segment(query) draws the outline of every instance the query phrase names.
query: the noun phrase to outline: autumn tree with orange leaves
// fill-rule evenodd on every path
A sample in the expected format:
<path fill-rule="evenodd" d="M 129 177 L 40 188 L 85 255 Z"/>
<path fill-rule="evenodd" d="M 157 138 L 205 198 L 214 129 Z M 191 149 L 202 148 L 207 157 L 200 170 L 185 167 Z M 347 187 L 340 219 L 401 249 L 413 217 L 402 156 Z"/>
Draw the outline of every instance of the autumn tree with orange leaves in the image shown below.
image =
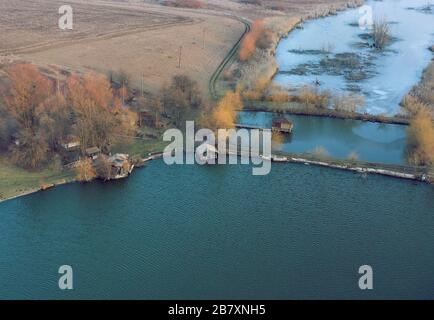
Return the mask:
<path fill-rule="evenodd" d="M 95 169 L 90 158 L 87 158 L 80 160 L 78 164 L 75 169 L 76 173 L 76 180 L 80 182 L 89 182 L 96 178 L 97 174 Z"/>
<path fill-rule="evenodd" d="M 111 143 L 124 137 L 135 135 L 137 119 L 137 114 L 121 104 L 119 93 L 115 94 L 109 83 L 105 77 L 91 73 L 81 77 L 75 74 L 69 78 L 64 88 L 55 91 L 53 81 L 44 76 L 35 65 L 28 63 L 20 63 L 11 66 L 8 72 L 9 80 L 7 90 L 3 91 L 2 96 L 5 106 L 4 110 L 0 110 L 2 117 L 0 128 L 9 137 L 0 140 L 2 150 L 9 148 L 15 163 L 26 168 L 36 168 L 42 166 L 50 156 L 60 150 L 60 144 L 67 135 L 74 134 L 80 138 L 82 149 L 92 146 L 97 146 L 106 151 Z M 15 143 L 10 143 L 10 135 L 16 137 Z"/>
<path fill-rule="evenodd" d="M 266 29 L 262 20 L 257 20 L 252 24 L 251 31 L 247 33 L 242 42 L 240 48 L 239 57 L 241 61 L 245 61 L 249 59 L 255 52 L 256 48 L 265 49 L 269 48 L 272 43 L 272 34 L 270 30 Z"/>
<path fill-rule="evenodd" d="M 10 82 L 9 93 L 5 98 L 7 113 L 16 121 L 18 128 L 18 143 L 12 146 L 12 154 L 15 161 L 25 167 L 32 168 L 38 168 L 47 158 L 49 149 L 43 129 L 41 127 L 41 118 L 45 111 L 45 104 L 52 91 L 52 84 L 49 79 L 42 75 L 35 65 L 26 63 L 13 65 L 9 70 L 8 74 Z"/>
<path fill-rule="evenodd" d="M 236 121 L 237 111 L 241 110 L 243 107 L 241 96 L 238 90 L 234 92 L 228 92 L 220 101 L 217 105 L 213 113 L 213 119 L 216 126 L 221 129 L 226 129 L 233 128 Z"/>
<path fill-rule="evenodd" d="M 426 109 L 420 109 L 410 123 L 407 134 L 407 145 L 408 159 L 411 164 L 420 165 L 427 165 L 434 166 L 434 127 L 431 113 Z"/>
<path fill-rule="evenodd" d="M 81 78 L 76 75 L 70 77 L 67 84 L 69 101 L 72 107 L 75 120 L 74 130 L 81 141 L 81 145 L 83 149 L 90 146 L 97 146 L 103 149 L 107 149 L 117 136 L 126 136 L 134 134 L 137 118 L 136 114 L 132 112 L 127 108 L 123 107 L 119 97 L 114 96 L 113 91 L 108 80 L 103 76 L 92 73 Z"/>
<path fill-rule="evenodd" d="M 41 74 L 36 66 L 32 64 L 25 63 L 13 65 L 10 69 L 8 73 L 10 81 L 10 95 L 6 97 L 6 105 L 11 116 L 17 121 L 21 128 L 34 131 L 38 125 L 39 115 L 43 108 L 44 103 L 51 93 L 52 88 L 52 84 L 46 77 Z"/>

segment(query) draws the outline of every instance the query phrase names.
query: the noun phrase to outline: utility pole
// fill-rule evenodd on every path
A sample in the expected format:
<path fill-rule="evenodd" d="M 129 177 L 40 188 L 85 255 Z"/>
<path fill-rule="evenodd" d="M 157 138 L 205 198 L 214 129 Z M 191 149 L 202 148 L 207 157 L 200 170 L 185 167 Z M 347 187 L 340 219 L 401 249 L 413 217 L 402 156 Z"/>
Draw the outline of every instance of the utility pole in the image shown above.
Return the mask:
<path fill-rule="evenodd" d="M 204 26 L 203 30 L 202 49 L 206 48 L 205 47 L 205 35 L 206 29 Z"/>
<path fill-rule="evenodd" d="M 125 83 L 126 82 L 122 81 L 122 90 L 121 88 L 122 92 L 122 106 L 125 106 Z"/>
<path fill-rule="evenodd" d="M 142 71 L 141 78 L 141 96 L 144 97 L 144 74 Z"/>
<path fill-rule="evenodd" d="M 181 64 L 182 50 L 182 46 L 180 46 L 179 49 L 179 55 L 178 68 L 181 68 Z"/>
<path fill-rule="evenodd" d="M 57 92 L 58 96 L 60 94 L 60 90 L 59 75 L 60 77 L 58 70 L 56 73 L 56 78 Z"/>

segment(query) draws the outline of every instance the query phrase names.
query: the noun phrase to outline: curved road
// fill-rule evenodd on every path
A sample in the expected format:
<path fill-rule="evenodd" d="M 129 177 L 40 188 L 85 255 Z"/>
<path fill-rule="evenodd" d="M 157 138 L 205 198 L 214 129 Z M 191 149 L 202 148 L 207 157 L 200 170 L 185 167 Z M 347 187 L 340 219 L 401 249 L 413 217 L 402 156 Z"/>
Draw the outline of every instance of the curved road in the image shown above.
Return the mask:
<path fill-rule="evenodd" d="M 224 59 L 219 65 L 212 75 L 209 82 L 209 89 L 210 95 L 213 100 L 217 100 L 219 96 L 216 89 L 216 83 L 222 72 L 237 52 L 241 44 L 241 42 L 245 35 L 250 31 L 251 27 L 251 22 L 243 18 L 233 16 L 231 17 L 243 23 L 245 27 L 245 29 L 242 35 L 229 52 Z"/>

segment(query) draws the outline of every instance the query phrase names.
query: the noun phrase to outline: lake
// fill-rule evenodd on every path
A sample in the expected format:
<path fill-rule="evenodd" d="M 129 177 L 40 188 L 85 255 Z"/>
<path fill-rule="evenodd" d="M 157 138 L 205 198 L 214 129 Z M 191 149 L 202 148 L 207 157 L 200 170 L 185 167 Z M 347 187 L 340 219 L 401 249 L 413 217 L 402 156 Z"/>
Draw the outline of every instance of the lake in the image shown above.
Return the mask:
<path fill-rule="evenodd" d="M 345 120 L 325 117 L 321 117 L 290 115 L 280 115 L 268 112 L 259 112 L 243 111 L 238 114 L 238 123 L 253 125 L 270 128 L 272 123 L 273 119 L 283 117 L 288 119 L 293 122 L 294 126 L 292 134 L 284 135 L 284 140 L 273 146 L 274 150 L 278 151 L 294 153 L 300 153 L 311 152 L 318 148 L 323 148 L 330 157 L 345 159 L 351 154 L 356 154 L 359 160 L 382 163 L 393 164 L 406 164 L 405 150 L 406 144 L 406 132 L 407 126 L 390 124 L 375 123 L 349 119 Z"/>
<path fill-rule="evenodd" d="M 168 166 L 158 159 L 125 180 L 107 183 L 71 184 L 0 203 L 0 299 L 304 299 L 333 299 L 434 298 L 434 187 L 420 183 L 299 164 L 273 164 L 269 176 L 252 176 L 250 165 L 205 166 L 191 165 Z M 358 90 L 366 96 L 366 111 L 373 113 L 396 113 L 400 99 L 417 80 L 431 57 L 426 47 L 432 40 L 433 15 L 406 7 L 427 3 L 412 1 L 368 1 L 375 12 L 387 14 L 388 19 L 395 22 L 392 31 L 399 37 L 384 54 L 373 57 L 369 49 L 356 47 L 353 42 L 360 42 L 360 29 L 350 24 L 359 18 L 357 10 L 349 10 L 338 15 L 306 23 L 304 29 L 293 32 L 278 46 L 277 57 L 281 71 L 273 81 L 285 85 L 298 86 L 319 79 L 325 87 Z M 295 123 L 294 134 L 282 142 L 281 150 L 291 152 L 307 152 L 321 145 L 333 156 L 344 158 L 355 151 L 361 160 L 399 164 L 403 163 L 405 127 L 334 119 L 287 116 Z M 347 74 L 335 75 L 310 70 L 304 75 L 296 75 L 293 69 L 304 63 L 313 64 L 323 58 L 317 53 L 299 51 L 324 47 L 332 48 L 330 55 L 354 50 L 379 70 L 368 79 L 351 84 Z M 58 287 L 58 267 L 71 264 L 74 272 L 74 291 L 61 291 Z M 374 273 L 374 290 L 362 291 L 358 288 L 359 266 L 371 265 Z M 269 124 L 274 116 L 269 113 L 240 113 L 243 122 L 253 124 Z"/>
<path fill-rule="evenodd" d="M 156 161 L 137 171 L 127 180 L 110 183 L 72 184 L 9 201 L 0 204 L 0 298 L 121 298 L 165 299 L 236 298 L 268 299 L 309 298 L 434 298 L 434 190 L 431 186 L 378 176 L 365 177 L 348 172 L 294 164 L 273 164 L 269 176 L 252 176 L 250 165 L 206 166 L 188 165 L 168 166 L 162 161 Z M 366 263 L 374 268 L 374 291 L 366 292 L 358 288 L 358 267 Z M 58 267 L 65 264 L 72 265 L 74 272 L 74 290 L 65 292 L 58 289 Z"/>

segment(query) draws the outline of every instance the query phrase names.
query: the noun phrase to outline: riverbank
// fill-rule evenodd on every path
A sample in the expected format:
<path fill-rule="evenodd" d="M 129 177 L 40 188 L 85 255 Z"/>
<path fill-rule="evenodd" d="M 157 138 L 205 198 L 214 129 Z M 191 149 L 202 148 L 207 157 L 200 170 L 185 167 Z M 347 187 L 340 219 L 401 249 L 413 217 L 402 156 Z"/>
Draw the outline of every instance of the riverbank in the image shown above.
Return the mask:
<path fill-rule="evenodd" d="M 338 159 L 327 157 L 322 157 L 304 153 L 300 154 L 278 153 L 272 154 L 271 161 L 274 163 L 294 163 L 304 165 L 309 165 L 323 167 L 340 170 L 348 171 L 364 175 L 369 174 L 373 174 L 407 180 L 411 180 L 430 184 L 434 184 L 434 172 L 427 167 L 396 165 L 344 159 Z M 48 178 L 44 181 L 50 181 L 50 187 L 54 187 L 62 185 L 77 182 L 73 177 L 73 171 L 68 171 Z M 40 186 L 27 189 L 17 189 L 9 192 L 9 196 L 5 198 L 1 192 L 0 203 L 9 200 L 45 190 Z M 149 153 L 146 157 L 139 159 L 143 167 L 147 162 L 163 158 L 163 152 L 158 151 Z M 3 184 L 1 184 L 0 189 L 2 191 Z"/>
<path fill-rule="evenodd" d="M 65 170 L 52 168 L 48 168 L 38 171 L 31 171 L 22 169 L 8 163 L 3 157 L 0 161 L 0 202 L 37 192 L 41 190 L 41 186 L 49 187 L 63 184 L 73 182 L 75 173 L 71 170 Z"/>
<path fill-rule="evenodd" d="M 421 108 L 427 108 L 432 114 L 434 120 L 434 57 L 431 62 L 425 69 L 419 82 L 416 84 L 414 86 L 403 100 L 402 104 L 405 111 L 410 115 L 414 115 Z M 434 54 L 434 45 L 430 49 Z"/>
<path fill-rule="evenodd" d="M 288 155 L 282 154 L 280 155 L 276 155 L 272 157 L 272 161 L 277 162 L 295 163 L 307 165 L 311 165 L 341 170 L 350 171 L 362 174 L 376 174 L 401 179 L 418 181 L 430 184 L 434 184 L 434 172 L 427 167 L 408 166 L 400 165 L 391 165 L 359 161 L 343 160 L 327 158 L 322 158 L 310 156 L 306 154 L 298 155 Z"/>
<path fill-rule="evenodd" d="M 23 169 L 11 164 L 4 157 L 0 159 L 0 203 L 9 200 L 24 196 L 49 189 L 53 187 L 76 182 L 75 176 L 76 174 L 73 169 L 55 168 L 49 166 L 41 170 L 33 171 Z M 119 144 L 113 146 L 113 153 L 129 153 L 133 159 L 148 161 L 158 157 L 159 151 L 164 148 L 165 142 L 158 139 L 135 139 L 129 144 Z"/>
<path fill-rule="evenodd" d="M 298 115 L 305 116 L 324 117 L 340 119 L 347 119 L 364 121 L 380 123 L 391 124 L 407 125 L 410 123 L 410 119 L 401 115 L 391 116 L 376 115 L 365 113 L 352 112 L 336 110 L 333 109 L 319 108 L 312 106 L 308 106 L 294 102 L 284 102 L 286 103 L 278 102 L 256 101 L 249 100 L 246 107 L 244 107 L 242 111 L 262 112 L 270 112 L 274 113 Z"/>
<path fill-rule="evenodd" d="M 305 153 L 296 154 L 283 152 L 275 152 L 270 159 L 273 163 L 294 163 L 306 165 L 310 165 L 353 172 L 363 174 L 375 174 L 400 179 L 417 181 L 429 184 L 434 184 L 434 171 L 425 166 L 400 165 L 394 164 L 376 163 L 358 160 L 340 159 L 324 156 L 318 156 L 313 154 Z M 149 157 L 147 161 L 158 159 L 162 157 L 164 153 L 159 153 Z M 237 156 L 249 156 L 248 153 L 239 152 Z M 268 160 L 263 157 L 264 162 Z"/>

